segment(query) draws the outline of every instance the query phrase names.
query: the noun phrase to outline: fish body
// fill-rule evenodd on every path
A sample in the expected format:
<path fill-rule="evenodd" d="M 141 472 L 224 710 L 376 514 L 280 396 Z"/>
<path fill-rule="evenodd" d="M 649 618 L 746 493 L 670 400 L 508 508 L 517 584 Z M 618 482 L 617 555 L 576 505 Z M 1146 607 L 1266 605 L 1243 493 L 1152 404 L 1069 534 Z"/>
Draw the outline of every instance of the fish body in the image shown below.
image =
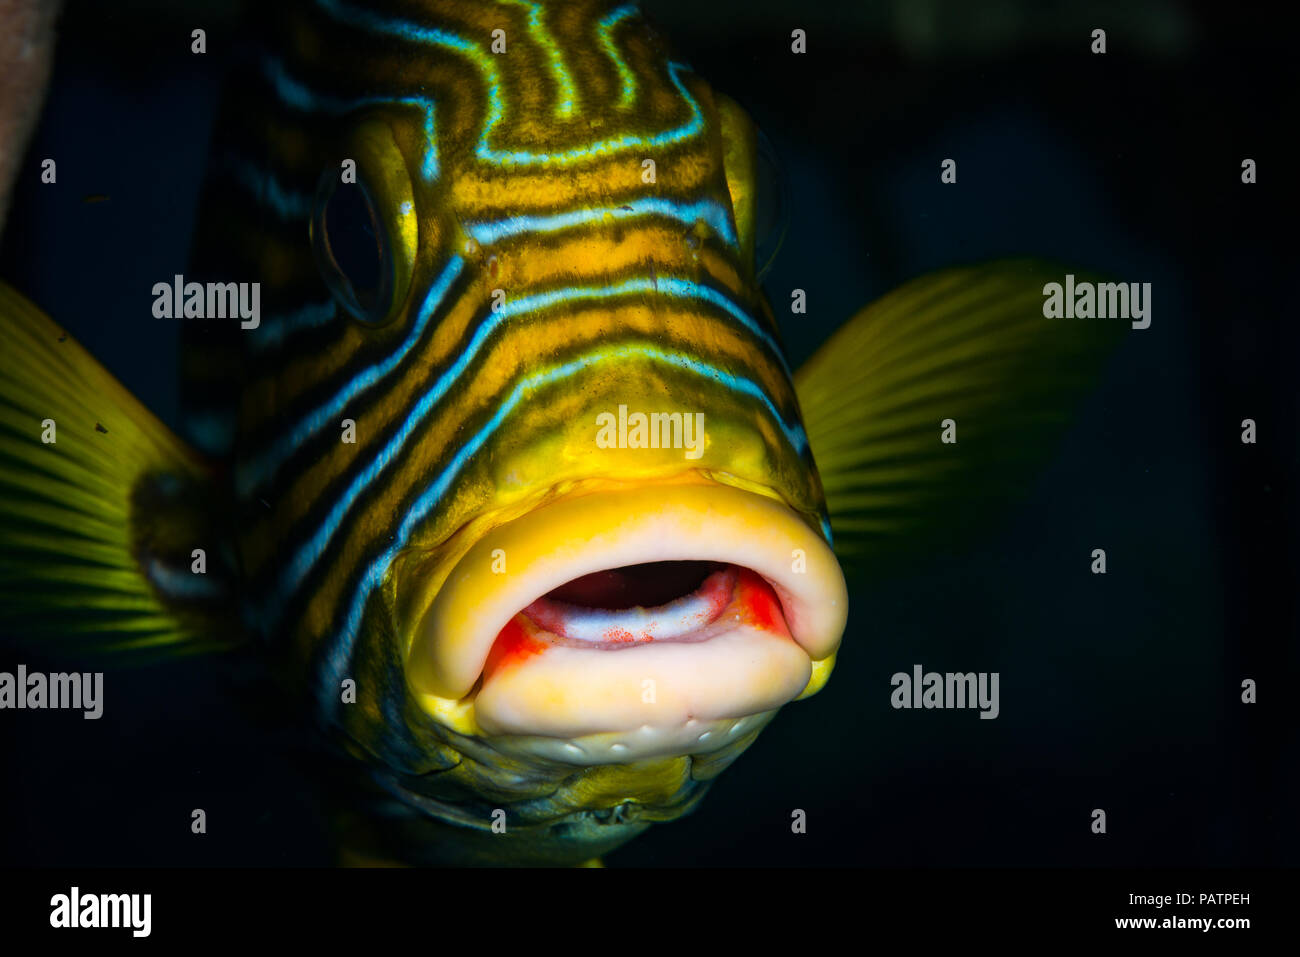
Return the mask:
<path fill-rule="evenodd" d="M 310 1 L 275 10 L 225 109 L 192 277 L 201 289 L 256 282 L 255 309 L 185 325 L 186 446 L 13 291 L 0 296 L 0 314 L 23 343 L 24 372 L 7 392 L 0 527 L 11 553 L 45 557 L 0 564 L 0 580 L 57 633 L 105 631 L 132 649 L 257 645 L 347 761 L 352 787 L 339 812 L 353 859 L 493 863 L 583 863 L 690 809 L 784 703 L 816 693 L 829 678 L 847 618 L 848 591 L 836 556 L 891 541 L 962 469 L 938 463 L 940 411 L 1068 392 L 1072 374 L 1022 375 L 1004 396 L 971 397 L 972 379 L 988 390 L 1008 371 L 1006 341 L 1024 358 L 1095 351 L 1091 335 L 1043 337 L 1033 306 L 1041 268 L 1025 263 L 953 272 L 912 284 L 858 317 L 796 377 L 788 366 L 756 266 L 756 130 L 743 110 L 676 59 L 634 6 L 599 3 Z M 34 393 L 66 419 L 63 445 L 33 440 Z M 64 560 L 89 521 L 100 538 L 95 571 Z M 32 505 L 45 494 L 36 470 L 65 484 L 75 509 Z M 80 432 L 90 408 L 108 407 L 104 432 Z M 78 372 L 77 389 L 58 382 L 60 369 Z M 844 535 L 831 537 L 838 501 Z"/>

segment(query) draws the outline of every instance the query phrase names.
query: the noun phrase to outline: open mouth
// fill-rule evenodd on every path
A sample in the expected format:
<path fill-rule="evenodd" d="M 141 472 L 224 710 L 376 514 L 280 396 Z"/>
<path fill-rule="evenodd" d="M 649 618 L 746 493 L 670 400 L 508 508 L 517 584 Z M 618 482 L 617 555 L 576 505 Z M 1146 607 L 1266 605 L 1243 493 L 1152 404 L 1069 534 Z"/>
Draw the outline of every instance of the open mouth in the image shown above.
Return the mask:
<path fill-rule="evenodd" d="M 540 749 L 568 760 L 587 762 L 714 750 L 781 705 L 812 689 L 839 643 L 847 609 L 843 577 L 826 542 L 789 508 L 766 496 L 712 483 L 638 487 L 560 499 L 490 531 L 459 560 L 415 631 L 407 667 L 416 690 L 443 700 L 472 701 L 476 723 L 485 733 L 556 744 Z"/>
<path fill-rule="evenodd" d="M 717 628 L 713 627 L 726 610 L 743 610 L 736 594 L 742 573 L 747 576 L 748 587 L 766 590 L 768 615 L 780 613 L 772 590 L 749 570 L 718 562 L 680 561 L 648 563 L 592 573 L 561 585 L 522 610 L 523 626 L 555 643 L 589 647 L 616 648 L 644 641 L 706 641 Z"/>

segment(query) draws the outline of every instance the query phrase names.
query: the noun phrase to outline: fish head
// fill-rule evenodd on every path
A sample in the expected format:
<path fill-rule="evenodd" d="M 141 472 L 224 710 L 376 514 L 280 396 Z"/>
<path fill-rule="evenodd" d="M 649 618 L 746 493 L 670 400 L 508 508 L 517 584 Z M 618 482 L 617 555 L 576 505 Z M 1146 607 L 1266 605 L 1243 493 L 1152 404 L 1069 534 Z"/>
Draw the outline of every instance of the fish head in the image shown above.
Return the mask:
<path fill-rule="evenodd" d="M 648 825 L 684 813 L 784 704 L 818 691 L 830 675 L 848 611 L 844 578 L 832 551 L 825 502 L 771 309 L 755 277 L 755 130 L 742 110 L 678 64 L 667 64 L 661 78 L 662 115 L 646 133 L 635 115 L 611 106 L 562 125 L 521 119 L 496 162 L 484 161 L 481 132 L 451 116 L 434 144 L 428 114 L 411 102 L 361 109 L 347 119 L 345 143 L 327 165 L 315 201 L 311 236 L 320 273 L 377 350 L 424 324 L 408 382 L 385 397 L 388 446 L 373 461 L 387 479 L 370 507 L 381 523 L 368 598 L 321 693 L 337 699 L 337 678 L 361 672 L 373 706 L 334 710 L 357 748 L 405 770 L 393 780 L 404 798 L 457 827 L 484 830 L 496 807 L 551 860 L 598 855 Z"/>

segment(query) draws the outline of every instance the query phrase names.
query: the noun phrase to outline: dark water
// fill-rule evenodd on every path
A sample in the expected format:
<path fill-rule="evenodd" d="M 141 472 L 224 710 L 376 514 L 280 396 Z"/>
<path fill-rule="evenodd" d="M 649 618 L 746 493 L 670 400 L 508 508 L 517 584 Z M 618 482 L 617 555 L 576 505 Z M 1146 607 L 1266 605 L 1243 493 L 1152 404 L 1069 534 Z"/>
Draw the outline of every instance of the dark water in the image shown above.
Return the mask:
<path fill-rule="evenodd" d="M 607 859 L 611 865 L 1098 865 L 1297 864 L 1296 578 L 1297 494 L 1295 207 L 1281 199 L 1291 156 L 1281 145 L 1295 114 L 1291 40 L 1212 4 L 920 4 L 722 4 L 647 4 L 697 71 L 749 108 L 783 162 L 791 204 L 790 230 L 766 286 L 780 313 L 792 287 L 807 290 L 810 314 L 783 320 L 793 367 L 859 307 L 927 269 L 1015 254 L 1051 257 L 1153 284 L 1153 326 L 1129 336 L 1030 495 L 987 536 L 854 583 L 850 623 L 835 675 L 821 695 L 786 708 L 687 820 L 657 827 Z M 45 116 L 25 164 L 0 256 L 0 273 L 59 320 L 168 423 L 176 422 L 175 327 L 150 317 L 151 284 L 185 269 L 202 166 L 233 22 L 220 3 L 194 8 L 74 4 L 67 15 Z M 0 864 L 315 864 L 331 860 L 322 821 L 283 734 L 270 734 L 228 700 L 250 692 L 209 659 L 194 659 L 128 671 L 109 679 L 106 718 L 92 723 L 73 713 L 6 712 L 0 720 Z M 999 671 L 1002 713 L 990 722 L 969 711 L 899 711 L 889 707 L 890 676 L 918 663 L 938 671 Z M 58 158 L 58 188 L 37 186 L 39 160 Z M 193 26 L 209 27 L 209 56 L 188 54 Z M 809 29 L 810 54 L 789 56 L 789 30 Z M 1087 555 L 1098 546 L 1108 551 L 1108 575 L 1090 575 Z M 0 667 L 58 668 L 6 650 Z M 1107 26 L 1110 53 L 1090 55 L 1088 33 Z M 959 185 L 940 185 L 939 162 L 959 158 Z M 209 835 L 190 835 L 190 810 L 208 811 Z M 1258 160 L 1259 184 L 1241 185 L 1240 161 Z M 1259 444 L 1242 446 L 1239 422 L 1259 422 Z M 1240 703 L 1242 679 L 1259 681 L 1259 704 Z M 1090 833 L 1091 809 L 1107 810 L 1108 834 Z M 808 834 L 791 834 L 793 808 L 808 812 Z"/>

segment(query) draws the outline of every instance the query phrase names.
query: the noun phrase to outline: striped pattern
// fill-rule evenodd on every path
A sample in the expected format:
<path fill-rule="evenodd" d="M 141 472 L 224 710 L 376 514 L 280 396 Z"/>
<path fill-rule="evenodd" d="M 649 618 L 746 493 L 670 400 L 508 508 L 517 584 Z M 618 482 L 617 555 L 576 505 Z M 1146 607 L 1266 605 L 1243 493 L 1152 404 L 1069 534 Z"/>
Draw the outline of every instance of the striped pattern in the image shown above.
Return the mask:
<path fill-rule="evenodd" d="M 596 414 L 625 402 L 644 409 L 704 411 L 716 445 L 699 465 L 774 487 L 799 509 L 824 521 L 821 495 L 770 311 L 740 253 L 713 93 L 686 66 L 667 57 L 635 8 L 591 2 L 402 2 L 362 5 L 351 0 L 313 0 L 274 16 L 247 82 L 228 107 L 203 231 L 205 270 L 261 280 L 263 320 L 254 332 L 211 326 L 196 332 L 186 357 L 196 442 L 233 458 L 231 474 L 241 511 L 241 558 L 249 586 L 249 616 L 270 636 L 286 636 L 310 664 L 326 709 L 370 635 L 386 635 L 392 598 L 383 587 L 405 549 L 433 549 L 474 517 L 555 484 L 608 474 L 610 461 L 593 455 Z M 307 232 L 316 186 L 364 115 L 386 120 L 411 200 L 380 215 L 419 219 L 409 284 L 391 322 L 368 328 L 333 303 L 312 258 Z M 356 444 L 340 442 L 342 420 L 355 421 Z M 643 181 L 645 159 L 655 162 L 656 182 Z M 505 53 L 492 52 L 496 30 L 504 31 Z"/>

